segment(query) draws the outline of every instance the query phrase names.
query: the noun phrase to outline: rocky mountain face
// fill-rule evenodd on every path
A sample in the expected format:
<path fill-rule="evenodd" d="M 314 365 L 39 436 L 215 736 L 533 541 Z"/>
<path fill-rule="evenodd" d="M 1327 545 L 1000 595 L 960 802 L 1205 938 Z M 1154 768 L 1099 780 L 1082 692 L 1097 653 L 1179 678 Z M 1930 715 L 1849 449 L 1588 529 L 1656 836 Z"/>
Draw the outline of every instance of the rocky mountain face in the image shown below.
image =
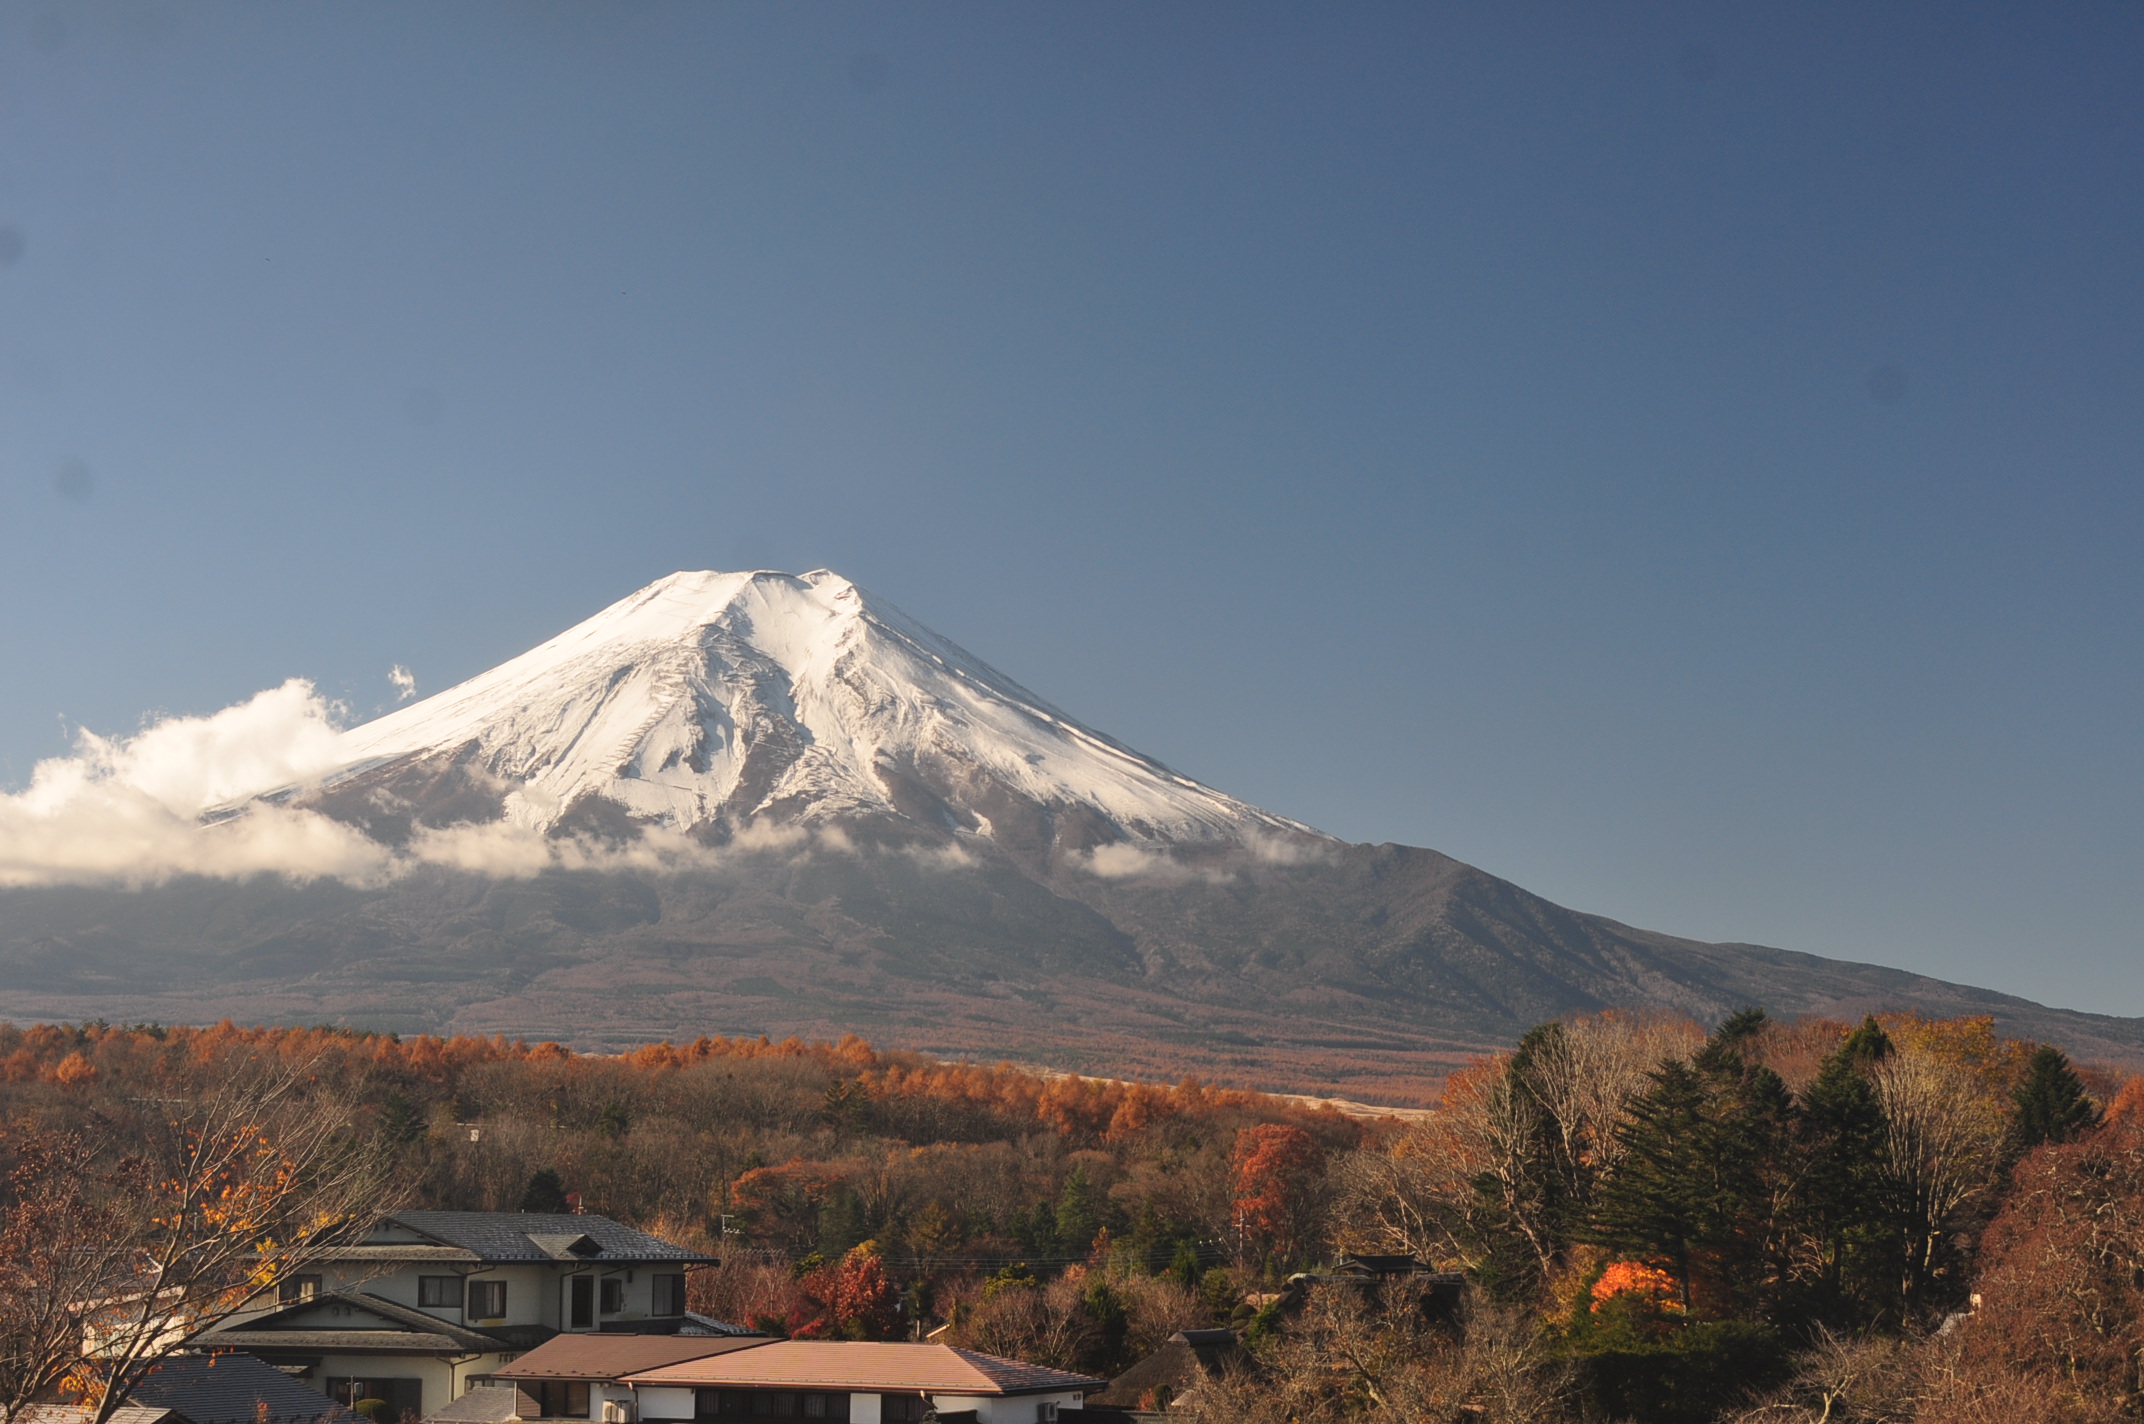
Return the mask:
<path fill-rule="evenodd" d="M 1429 849 L 1346 844 L 1197 784 L 1081 725 L 975 658 L 832 574 L 675 574 L 471 682 L 345 733 L 327 770 L 217 808 L 226 820 L 263 803 L 317 810 L 395 847 L 453 835 L 518 848 L 508 860 L 433 855 L 379 882 L 181 879 L 143 890 L 77 886 L 0 890 L 0 1014 L 16 1017 L 327 1022 L 562 1038 L 588 1047 L 711 1033 L 834 1035 L 853 1030 L 887 1044 L 1126 1076 L 1182 1076 L 1402 1102 L 1424 1100 L 1449 1068 L 1548 1017 L 1618 1005 L 1712 1018 L 1742 1004 L 1847 1017 L 1886 1007 L 1994 1014 L 2008 1031 L 2051 1039 L 2086 1057 L 2144 1058 L 2144 1022 L 2073 1013 L 1890 970 L 1758 947 L 1681 941 L 1562 908 Z"/>

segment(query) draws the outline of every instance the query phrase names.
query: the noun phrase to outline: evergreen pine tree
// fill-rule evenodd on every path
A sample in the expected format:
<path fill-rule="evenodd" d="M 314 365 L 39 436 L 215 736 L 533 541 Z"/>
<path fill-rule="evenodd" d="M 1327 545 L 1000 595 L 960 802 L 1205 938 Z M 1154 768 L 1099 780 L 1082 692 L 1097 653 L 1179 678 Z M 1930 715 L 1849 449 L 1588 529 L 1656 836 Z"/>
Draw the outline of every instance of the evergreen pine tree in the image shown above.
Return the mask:
<path fill-rule="evenodd" d="M 543 1168 L 532 1175 L 519 1206 L 521 1212 L 561 1214 L 569 1211 L 570 1207 L 560 1174 L 554 1168 Z"/>
<path fill-rule="evenodd" d="M 1064 1184 L 1056 1210 L 1056 1227 L 1059 1245 L 1065 1255 L 1082 1258 L 1086 1256 L 1102 1224 L 1099 1202 L 1084 1165 L 1076 1165 Z"/>
<path fill-rule="evenodd" d="M 844 1187 L 831 1194 L 819 1211 L 819 1251 L 829 1259 L 838 1259 L 871 1235 L 871 1228 L 863 1202 L 855 1192 Z"/>
<path fill-rule="evenodd" d="M 408 1097 L 398 1091 L 389 1091 L 382 1100 L 378 1118 L 380 1136 L 388 1144 L 399 1147 L 414 1141 L 424 1135 L 425 1119 Z"/>
<path fill-rule="evenodd" d="M 1888 1042 L 1871 1020 L 1855 1031 L 1824 1062 L 1802 1096 L 1797 1135 L 1802 1167 L 1793 1202 L 1794 1226 L 1817 1270 L 1803 1305 L 1809 1313 L 1838 1327 L 1857 1326 L 1895 1306 L 1897 1271 L 1890 1263 L 1895 1236 L 1889 1229 L 1883 1170 L 1888 1141 L 1882 1108 L 1865 1068 L 1889 1053 Z"/>
<path fill-rule="evenodd" d="M 1651 1074 L 1652 1086 L 1632 1103 L 1618 1134 L 1625 1152 L 1597 1198 L 1591 1233 L 1600 1244 L 1669 1262 L 1688 1308 L 1691 1254 L 1707 1233 L 1708 1217 L 1706 1152 L 1708 1096 L 1704 1082 L 1691 1064 L 1669 1059 Z"/>
<path fill-rule="evenodd" d="M 1055 1255 L 1057 1248 L 1057 1224 L 1054 1206 L 1045 1198 L 1034 1203 L 1030 1211 L 1014 1213 L 1013 1234 L 1025 1253 L 1036 1260 Z"/>
<path fill-rule="evenodd" d="M 2015 1150 L 2021 1154 L 2043 1144 L 2067 1142 L 2098 1125 L 2102 1114 L 2086 1093 L 2082 1082 L 2059 1049 L 2042 1045 L 2030 1056 L 2024 1076 L 2013 1093 L 2016 1110 L 2010 1136 Z"/>
<path fill-rule="evenodd" d="M 1761 1010 L 1747 1008 L 1727 1018 L 1688 1064 L 1670 1060 L 1653 1073 L 1653 1086 L 1634 1103 L 1619 1133 L 1626 1154 L 1599 1193 L 1590 1233 L 1597 1242 L 1671 1264 L 1687 1310 L 1693 1303 L 1693 1281 L 1702 1274 L 1712 1303 L 1741 1310 L 1759 1310 L 1784 1276 L 1779 1212 L 1787 1196 L 1795 1115 L 1790 1093 L 1776 1073 L 1749 1060 L 1766 1020 Z"/>
<path fill-rule="evenodd" d="M 1894 1048 L 1888 1036 L 1872 1015 L 1867 1015 L 1860 1026 L 1849 1033 L 1838 1052 L 1853 1067 L 1865 1071 L 1889 1056 Z"/>

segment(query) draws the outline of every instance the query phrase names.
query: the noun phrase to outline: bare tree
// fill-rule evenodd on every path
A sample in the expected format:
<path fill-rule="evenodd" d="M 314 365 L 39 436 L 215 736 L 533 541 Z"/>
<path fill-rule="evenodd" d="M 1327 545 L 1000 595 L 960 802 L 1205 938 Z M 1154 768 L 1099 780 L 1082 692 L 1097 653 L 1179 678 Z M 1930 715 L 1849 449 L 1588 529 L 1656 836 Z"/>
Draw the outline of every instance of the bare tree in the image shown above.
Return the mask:
<path fill-rule="evenodd" d="M 1565 1020 L 1557 1033 L 1545 1035 L 1527 1060 L 1525 1083 L 1561 1138 L 1564 1160 L 1597 1172 L 1611 1168 L 1623 1150 L 1614 1130 L 1632 1100 L 1650 1085 L 1649 1073 L 1666 1058 L 1687 1056 L 1702 1040 L 1702 1031 L 1688 1020 L 1664 1015 L 1609 1012 Z"/>
<path fill-rule="evenodd" d="M 93 1151 L 79 1139 L 22 1160 L 36 1180 L 19 1181 L 5 1230 L 9 1240 L 38 1238 L 27 1260 L 62 1260 L 68 1268 L 46 1286 L 26 1286 L 37 1330 L 10 1337 L 10 1390 L 41 1392 L 57 1384 L 90 1410 L 88 1424 L 105 1424 L 143 1377 L 202 1330 L 234 1315 L 331 1250 L 340 1232 L 366 1223 L 394 1204 L 383 1158 L 358 1137 L 349 1104 L 319 1088 L 308 1066 L 247 1065 L 226 1074 L 158 1124 L 144 1150 L 101 1175 L 90 1170 Z"/>
<path fill-rule="evenodd" d="M 959 1344 L 989 1354 L 1031 1361 L 1055 1368 L 1076 1369 L 1093 1346 L 1096 1334 L 1094 1324 L 1081 1305 L 1082 1281 L 1076 1273 L 1070 1272 L 1049 1281 L 1027 1284 L 996 1283 L 986 1286 L 978 1302 L 955 1309 L 955 1333 Z"/>
<path fill-rule="evenodd" d="M 1914 1300 L 1936 1274 L 1946 1241 L 1964 1208 L 1997 1181 L 1991 1165 L 2000 1156 L 2005 1122 L 2003 1111 L 1980 1072 L 1953 1056 L 1908 1043 L 1881 1061 L 1872 1077 L 1886 1120 L 1887 1148 L 1885 1170 L 1902 1222 L 1906 1295 Z"/>
<path fill-rule="evenodd" d="M 1331 1176 L 1339 1238 L 1348 1248 L 1367 1252 L 1411 1255 L 1439 1265 L 1471 1264 L 1460 1230 L 1469 1193 L 1465 1180 L 1456 1178 L 1440 1135 L 1417 1129 L 1388 1142 L 1350 1153 L 1337 1162 Z"/>
<path fill-rule="evenodd" d="M 1262 1424 L 1323 1424 L 1361 1416 L 1413 1421 L 1473 1420 L 1485 1424 L 1553 1424 L 1574 1417 L 1569 1405 L 1570 1369 L 1550 1356 L 1534 1323 L 1521 1311 L 1505 1311 L 1472 1300 L 1461 1326 L 1431 1324 L 1407 1292 L 1393 1292 L 1381 1300 L 1354 1289 L 1316 1290 L 1256 1371 L 1231 1374 L 1188 1393 L 1179 1408 L 1190 1424 L 1231 1424 L 1242 1419 Z"/>
<path fill-rule="evenodd" d="M 1912 1342 L 1891 1338 L 1842 1335 L 1818 1326 L 1809 1348 L 1798 1357 L 1793 1377 L 1769 1397 L 1730 1416 L 1729 1424 L 1910 1424 L 1919 1409 L 1922 1372 Z"/>
<path fill-rule="evenodd" d="M 139 1161 L 113 1169 L 100 1167 L 90 1146 L 76 1136 L 24 1130 L 5 1135 L 15 1161 L 8 1175 L 4 1225 L 0 1225 L 0 1416 L 15 1418 L 22 1407 L 53 1394 L 77 1364 L 83 1347 L 83 1302 L 99 1298 L 130 1271 L 135 1257 L 124 1219 L 111 1203 L 112 1196 L 138 1185 Z"/>

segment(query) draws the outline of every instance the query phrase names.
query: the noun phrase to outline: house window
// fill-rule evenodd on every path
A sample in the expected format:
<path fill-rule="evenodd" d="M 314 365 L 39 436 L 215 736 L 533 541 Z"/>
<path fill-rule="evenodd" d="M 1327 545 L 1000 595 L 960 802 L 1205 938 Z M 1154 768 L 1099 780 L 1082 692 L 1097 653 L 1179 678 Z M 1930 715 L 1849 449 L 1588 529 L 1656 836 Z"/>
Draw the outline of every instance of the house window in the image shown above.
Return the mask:
<path fill-rule="evenodd" d="M 420 1276 L 418 1280 L 418 1303 L 420 1307 L 458 1309 L 463 1305 L 463 1282 L 460 1276 Z"/>
<path fill-rule="evenodd" d="M 588 1381 L 554 1381 L 542 1381 L 538 1390 L 543 1417 L 585 1419 L 589 1418 L 590 1388 Z"/>
<path fill-rule="evenodd" d="M 625 1310 L 625 1285 L 622 1280 L 606 1279 L 601 1282 L 601 1311 L 606 1314 L 616 1314 Z"/>
<path fill-rule="evenodd" d="M 920 1424 L 931 1407 L 925 1396 L 917 1394 L 890 1394 L 881 1396 L 881 1418 L 884 1424 Z"/>
<path fill-rule="evenodd" d="M 395 1377 L 329 1377 L 326 1382 L 328 1396 L 348 1410 L 364 1400 L 379 1400 L 387 1403 L 386 1411 L 368 1411 L 388 1421 L 421 1418 L 424 1412 L 422 1381 L 417 1378 Z"/>
<path fill-rule="evenodd" d="M 503 1280 L 468 1282 L 467 1315 L 474 1319 L 501 1319 L 507 1314 L 507 1282 Z"/>
<path fill-rule="evenodd" d="M 695 1415 L 696 1420 L 721 1420 L 726 1421 L 804 1419 L 826 1424 L 849 1424 L 849 1397 L 847 1393 L 801 1393 L 786 1391 L 763 1391 L 701 1389 L 696 1392 Z M 914 1417 L 921 1419 L 921 1410 Z"/>
<path fill-rule="evenodd" d="M 659 1274 L 652 1277 L 653 1314 L 657 1316 L 682 1316 L 686 1311 L 685 1277 L 681 1275 Z"/>
<path fill-rule="evenodd" d="M 277 1300 L 279 1305 L 289 1305 L 314 1300 L 321 1294 L 323 1278 L 319 1273 L 286 1277 L 277 1284 Z"/>
<path fill-rule="evenodd" d="M 591 1276 L 577 1276 L 570 1279 L 569 1288 L 570 1303 L 569 1310 L 569 1329 L 591 1329 L 595 1324 L 595 1281 Z"/>

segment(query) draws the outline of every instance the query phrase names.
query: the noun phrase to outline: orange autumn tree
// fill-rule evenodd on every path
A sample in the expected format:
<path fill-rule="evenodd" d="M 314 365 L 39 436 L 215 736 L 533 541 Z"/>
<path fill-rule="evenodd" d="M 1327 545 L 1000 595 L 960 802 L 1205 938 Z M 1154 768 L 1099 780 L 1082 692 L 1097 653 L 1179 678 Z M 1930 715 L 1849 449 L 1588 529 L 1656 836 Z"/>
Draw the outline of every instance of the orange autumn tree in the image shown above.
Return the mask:
<path fill-rule="evenodd" d="M 830 1305 L 834 1324 L 842 1334 L 854 1339 L 877 1340 L 892 1337 L 899 1327 L 899 1289 L 891 1279 L 875 1242 L 865 1242 L 845 1254 L 835 1278 Z"/>
<path fill-rule="evenodd" d="M 1245 1128 L 1238 1133 L 1232 1157 L 1235 1220 L 1246 1247 L 1287 1260 L 1299 1257 L 1311 1246 L 1315 1230 L 1323 1154 L 1315 1140 L 1301 1128 L 1286 1123 L 1268 1123 Z"/>
<path fill-rule="evenodd" d="M 1665 1269 L 1641 1261 L 1618 1261 L 1609 1265 L 1590 1290 L 1591 1304 L 1598 1305 L 1619 1296 L 1633 1297 L 1647 1304 L 1671 1311 L 1680 1311 L 1682 1307 L 1677 1295 L 1679 1287 L 1676 1278 Z"/>

